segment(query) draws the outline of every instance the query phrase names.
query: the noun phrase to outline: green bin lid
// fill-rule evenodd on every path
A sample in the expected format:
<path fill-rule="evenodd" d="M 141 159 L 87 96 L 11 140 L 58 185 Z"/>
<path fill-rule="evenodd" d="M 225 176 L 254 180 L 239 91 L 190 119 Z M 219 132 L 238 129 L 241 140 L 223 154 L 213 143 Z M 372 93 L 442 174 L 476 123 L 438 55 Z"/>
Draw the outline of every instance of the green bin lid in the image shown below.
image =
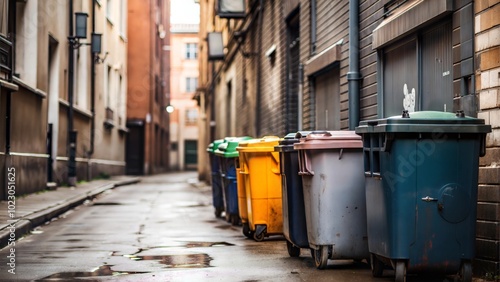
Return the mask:
<path fill-rule="evenodd" d="M 213 153 L 218 149 L 219 145 L 223 143 L 224 141 L 223 139 L 220 139 L 216 140 L 214 142 L 210 143 L 206 150 L 208 151 L 206 152 Z"/>
<path fill-rule="evenodd" d="M 491 125 L 484 125 L 484 120 L 466 116 L 460 111 L 456 113 L 432 111 L 422 111 L 409 113 L 405 112 L 400 116 L 394 116 L 381 119 L 369 120 L 360 122 L 360 126 L 354 129 L 357 134 L 390 132 L 415 133 L 430 133 L 434 132 L 445 133 L 486 133 L 491 132 Z"/>
<path fill-rule="evenodd" d="M 239 156 L 239 152 L 236 149 L 241 141 L 244 141 L 249 140 L 254 138 L 248 136 L 244 136 L 242 137 L 233 137 L 226 142 L 219 145 L 218 149 L 216 151 L 215 149 L 215 154 L 227 158 L 235 158 Z"/>

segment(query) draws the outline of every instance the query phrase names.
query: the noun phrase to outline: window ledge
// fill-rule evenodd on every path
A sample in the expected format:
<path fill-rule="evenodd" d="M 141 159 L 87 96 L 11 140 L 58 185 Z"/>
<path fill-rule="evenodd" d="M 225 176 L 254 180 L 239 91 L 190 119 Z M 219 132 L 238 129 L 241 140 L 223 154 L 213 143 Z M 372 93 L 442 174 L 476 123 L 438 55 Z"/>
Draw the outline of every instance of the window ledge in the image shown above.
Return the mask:
<path fill-rule="evenodd" d="M 110 19 L 112 18 L 106 17 L 108 23 L 112 26 L 114 26 L 114 24 L 112 20 Z"/>
<path fill-rule="evenodd" d="M 107 121 L 106 119 L 103 123 L 105 128 L 109 130 L 113 128 L 115 126 L 112 120 L 107 119 Z"/>
<path fill-rule="evenodd" d="M 125 127 L 120 126 L 118 129 L 119 133 L 125 134 L 129 132 L 129 129 Z"/>
<path fill-rule="evenodd" d="M 375 29 L 372 34 L 372 48 L 375 49 L 382 47 L 403 37 L 409 34 L 418 28 L 431 23 L 445 16 L 453 11 L 453 0 L 437 0 L 429 1 L 419 0 L 414 2 L 410 1 L 401 7 L 392 15 L 383 20 Z"/>
<path fill-rule="evenodd" d="M 2 79 L 0 79 L 0 83 L 1 87 L 7 88 L 13 91 L 18 91 L 19 87 L 17 85 Z"/>
<path fill-rule="evenodd" d="M 87 110 L 82 108 L 75 105 L 73 105 L 73 110 L 77 113 L 86 117 L 91 118 L 92 118 L 92 112 L 91 112 Z M 59 98 L 59 103 L 64 106 L 69 108 L 69 102 L 61 98 Z"/>
<path fill-rule="evenodd" d="M 341 47 L 342 41 L 331 46 L 325 50 L 307 61 L 304 66 L 304 73 L 306 77 L 314 75 L 321 71 L 325 70 L 334 63 L 339 61 L 341 57 Z"/>
<path fill-rule="evenodd" d="M 13 79 L 14 83 L 31 92 L 37 95 L 42 98 L 46 98 L 47 96 L 47 94 L 43 91 L 34 87 L 31 86 L 21 79 L 17 77 L 14 76 Z"/>

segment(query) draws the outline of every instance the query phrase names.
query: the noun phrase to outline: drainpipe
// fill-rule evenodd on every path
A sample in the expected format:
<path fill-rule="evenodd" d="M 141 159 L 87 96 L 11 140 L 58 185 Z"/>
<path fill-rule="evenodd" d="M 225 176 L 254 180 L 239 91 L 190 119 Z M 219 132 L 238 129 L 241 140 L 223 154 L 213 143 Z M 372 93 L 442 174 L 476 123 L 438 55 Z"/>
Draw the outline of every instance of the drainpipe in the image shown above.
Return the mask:
<path fill-rule="evenodd" d="M 361 77 L 359 70 L 359 0 L 350 0 L 349 7 L 349 72 L 347 73 L 349 105 L 349 129 L 353 130 L 359 125 L 360 115 L 360 88 L 359 84 Z"/>
<path fill-rule="evenodd" d="M 255 121 L 256 135 L 258 137 L 260 136 L 261 110 L 260 106 L 261 100 L 261 94 L 262 76 L 261 78 L 262 62 L 261 58 L 262 52 L 263 40 L 262 36 L 263 28 L 263 0 L 260 0 L 259 17 L 258 22 L 259 38 L 257 62 L 257 76 L 256 107 L 256 117 Z"/>
<path fill-rule="evenodd" d="M 96 72 L 95 70 L 96 64 L 95 59 L 97 55 L 90 50 L 91 54 L 91 67 L 90 96 L 91 102 L 90 102 L 92 118 L 91 116 L 90 140 L 90 148 L 87 153 L 88 161 L 88 170 L 87 179 L 90 180 L 92 179 L 92 168 L 91 159 L 93 155 L 94 151 L 95 137 L 95 76 Z M 95 0 L 92 0 L 92 30 L 91 34 L 95 34 L 95 25 L 96 21 L 95 12 Z"/>
<path fill-rule="evenodd" d="M 155 91 L 156 87 L 155 80 L 155 70 L 154 66 L 155 62 L 154 58 L 155 54 L 156 37 L 157 35 L 156 31 L 153 31 L 152 30 L 152 36 L 150 44 L 149 65 L 149 81 L 150 85 L 149 96 L 149 108 L 148 112 L 149 116 L 149 124 L 146 120 L 146 125 L 150 127 L 147 129 L 149 132 L 149 139 L 147 143 L 149 147 L 148 161 L 148 169 L 146 174 L 151 175 L 154 173 L 154 165 L 155 167 L 154 156 L 155 143 L 154 140 L 154 113 Z M 150 5 L 150 23 L 154 30 L 156 24 L 154 19 L 156 18 L 155 11 L 156 6 L 155 1 L 151 1 L 149 7 Z"/>
<path fill-rule="evenodd" d="M 302 63 L 299 65 L 298 84 L 298 129 L 299 131 L 303 130 L 303 91 L 304 71 L 304 66 Z"/>
<path fill-rule="evenodd" d="M 69 107 L 67 115 L 68 122 L 67 129 L 67 144 L 69 157 L 68 164 L 68 184 L 73 187 L 76 183 L 76 178 L 75 143 L 76 141 L 73 134 L 73 102 L 74 68 L 74 51 L 73 46 L 70 42 L 68 46 L 68 99 Z M 69 0 L 69 36 L 71 39 L 74 35 L 73 30 L 73 0 Z"/>

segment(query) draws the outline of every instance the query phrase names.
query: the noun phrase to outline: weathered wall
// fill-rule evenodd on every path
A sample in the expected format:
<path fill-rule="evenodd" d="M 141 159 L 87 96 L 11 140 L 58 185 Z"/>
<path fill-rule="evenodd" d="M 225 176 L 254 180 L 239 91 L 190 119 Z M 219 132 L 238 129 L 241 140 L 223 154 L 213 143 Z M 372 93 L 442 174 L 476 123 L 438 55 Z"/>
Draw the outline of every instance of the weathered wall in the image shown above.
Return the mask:
<path fill-rule="evenodd" d="M 478 117 L 483 119 L 492 126 L 492 133 L 487 135 L 487 147 L 485 157 L 480 159 L 478 203 L 477 239 L 476 243 L 477 253 L 476 263 L 474 268 L 479 273 L 500 274 L 500 155 L 500 36 L 500 1 L 475 1 L 475 67 L 476 91 L 479 95 L 479 110 Z"/>

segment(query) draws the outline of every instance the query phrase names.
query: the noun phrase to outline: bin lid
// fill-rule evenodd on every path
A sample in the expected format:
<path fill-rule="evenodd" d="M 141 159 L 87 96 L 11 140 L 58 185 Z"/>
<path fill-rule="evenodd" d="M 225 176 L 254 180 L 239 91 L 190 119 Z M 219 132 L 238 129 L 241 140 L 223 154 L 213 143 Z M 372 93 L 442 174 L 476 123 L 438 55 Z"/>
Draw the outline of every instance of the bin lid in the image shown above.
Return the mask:
<path fill-rule="evenodd" d="M 223 139 L 219 139 L 217 140 L 213 141 L 215 142 L 210 143 L 206 150 L 210 153 L 214 153 L 215 151 L 219 146 L 219 145 L 223 143 L 224 141 Z"/>
<path fill-rule="evenodd" d="M 281 139 L 277 136 L 264 136 L 264 137 L 257 139 L 253 139 L 245 141 L 240 142 L 236 150 L 240 152 L 272 152 L 274 151 L 274 147 L 278 145 L 280 140 Z"/>
<path fill-rule="evenodd" d="M 300 138 L 305 138 L 307 135 L 311 133 L 311 131 L 297 131 L 299 132 L 295 132 L 287 134 L 284 138 L 279 141 L 279 146 L 274 147 L 275 151 L 279 152 L 283 152 L 294 151 L 293 144 L 300 142 Z"/>
<path fill-rule="evenodd" d="M 404 113 L 402 115 L 379 119 L 362 121 L 359 127 L 356 127 L 355 132 L 359 134 L 368 133 L 393 132 L 422 133 L 430 133 L 434 132 L 445 133 L 486 133 L 491 132 L 491 125 L 485 125 L 484 120 L 476 118 L 465 116 L 461 110 L 456 113 L 433 111 L 419 111 L 421 112 Z"/>
<path fill-rule="evenodd" d="M 239 152 L 236 149 L 241 141 L 244 141 L 249 140 L 254 138 L 248 136 L 244 136 L 242 137 L 234 137 L 228 140 L 227 142 L 220 144 L 217 150 L 215 150 L 215 154 L 227 158 L 235 158 L 239 156 Z"/>
<path fill-rule="evenodd" d="M 334 149 L 357 148 L 362 148 L 363 146 L 360 136 L 353 131 L 313 131 L 304 138 L 301 139 L 299 143 L 294 144 L 294 149 L 298 150 L 311 149 Z"/>

